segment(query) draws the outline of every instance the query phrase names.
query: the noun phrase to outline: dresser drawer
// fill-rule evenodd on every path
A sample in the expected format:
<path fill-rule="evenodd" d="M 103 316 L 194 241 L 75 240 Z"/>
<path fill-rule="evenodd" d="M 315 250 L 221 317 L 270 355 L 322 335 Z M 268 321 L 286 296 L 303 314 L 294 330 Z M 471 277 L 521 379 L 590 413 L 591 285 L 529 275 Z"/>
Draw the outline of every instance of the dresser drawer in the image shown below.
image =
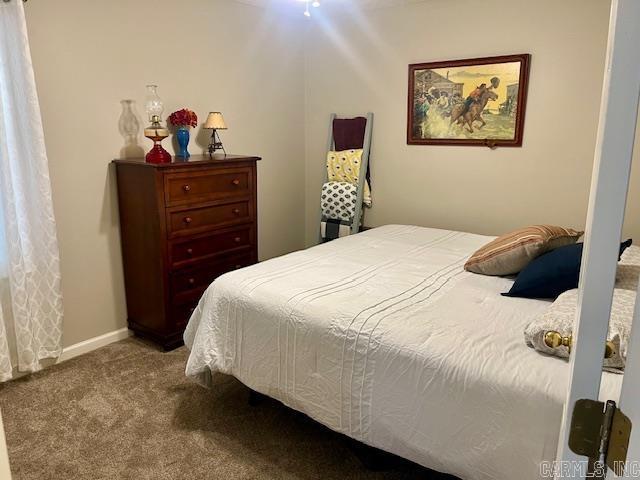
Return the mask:
<path fill-rule="evenodd" d="M 170 236 L 189 235 L 212 229 L 212 228 L 249 222 L 253 220 L 252 209 L 251 202 L 249 200 L 219 205 L 206 206 L 184 209 L 169 209 L 167 213 L 168 219 L 168 230 Z"/>
<path fill-rule="evenodd" d="M 218 277 L 223 274 L 252 264 L 253 260 L 251 253 L 243 253 L 245 254 L 231 256 L 206 264 L 208 265 L 182 269 L 175 271 L 171 274 L 171 285 L 174 301 L 179 302 L 182 298 L 187 297 L 192 293 L 203 291 Z"/>
<path fill-rule="evenodd" d="M 200 297 L 181 304 L 173 305 L 171 309 L 171 318 L 172 328 L 169 330 L 178 331 L 183 331 L 186 327 L 191 316 L 197 306 Z"/>
<path fill-rule="evenodd" d="M 170 241 L 169 247 L 170 263 L 174 268 L 204 261 L 221 255 L 249 249 L 253 246 L 254 230 L 253 225 L 243 225 L 243 226 L 207 235 L 201 235 L 188 239 L 174 240 Z"/>
<path fill-rule="evenodd" d="M 223 274 L 255 263 L 251 253 L 231 256 L 222 260 L 203 267 L 190 268 L 182 269 L 173 273 L 171 277 L 172 297 L 171 321 L 174 331 L 182 331 L 186 326 L 200 299 L 208 287 L 215 279 Z"/>
<path fill-rule="evenodd" d="M 182 173 L 167 173 L 164 178 L 165 188 L 165 201 L 167 206 L 171 206 L 197 202 L 204 202 L 249 195 L 252 191 L 252 169 L 248 167 L 214 171 L 210 170 Z"/>

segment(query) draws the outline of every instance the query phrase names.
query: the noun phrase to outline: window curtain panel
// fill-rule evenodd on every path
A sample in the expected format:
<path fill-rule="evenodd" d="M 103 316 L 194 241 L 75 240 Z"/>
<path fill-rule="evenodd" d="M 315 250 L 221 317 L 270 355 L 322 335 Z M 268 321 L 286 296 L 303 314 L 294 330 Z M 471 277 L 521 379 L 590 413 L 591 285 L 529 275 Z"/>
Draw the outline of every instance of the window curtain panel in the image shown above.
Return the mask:
<path fill-rule="evenodd" d="M 58 249 L 47 159 L 42 124 L 29 48 L 23 2 L 14 0 L 0 4 L 0 270 L 0 297 L 2 301 L 0 311 L 0 382 L 12 378 L 12 371 L 33 372 L 42 368 L 41 361 L 46 358 L 58 357 L 62 349 L 62 299 Z"/>

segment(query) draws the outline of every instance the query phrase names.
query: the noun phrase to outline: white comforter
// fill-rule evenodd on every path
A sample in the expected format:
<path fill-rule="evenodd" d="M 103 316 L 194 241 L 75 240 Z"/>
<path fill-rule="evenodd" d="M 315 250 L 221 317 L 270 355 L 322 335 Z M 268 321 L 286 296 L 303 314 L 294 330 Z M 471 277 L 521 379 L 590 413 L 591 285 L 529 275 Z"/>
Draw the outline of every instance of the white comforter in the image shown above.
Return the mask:
<path fill-rule="evenodd" d="M 498 294 L 509 289 L 512 280 L 467 273 L 462 268 L 467 257 L 492 237 L 410 226 L 389 225 L 265 262 L 221 276 L 208 289 L 186 328 L 185 341 L 191 352 L 185 373 L 207 384 L 213 371 L 233 375 L 252 389 L 276 398 L 331 428 L 370 445 L 398 454 L 432 469 L 456 475 L 463 479 L 524 480 L 539 478 L 539 462 L 554 460 L 569 366 L 564 360 L 541 355 L 524 344 L 523 327 L 548 306 L 547 302 L 503 297 Z M 603 374 L 603 397 L 617 398 L 622 376 Z"/>

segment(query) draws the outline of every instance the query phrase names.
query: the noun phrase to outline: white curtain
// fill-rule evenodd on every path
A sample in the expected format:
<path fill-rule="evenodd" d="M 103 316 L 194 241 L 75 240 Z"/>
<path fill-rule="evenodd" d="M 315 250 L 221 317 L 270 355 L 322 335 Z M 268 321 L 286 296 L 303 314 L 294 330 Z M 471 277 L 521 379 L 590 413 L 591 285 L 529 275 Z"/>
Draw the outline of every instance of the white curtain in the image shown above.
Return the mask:
<path fill-rule="evenodd" d="M 62 328 L 62 300 L 60 280 L 59 255 L 52 204 L 50 180 L 42 124 L 29 48 L 23 2 L 19 0 L 0 1 L 0 290 L 4 289 L 0 311 L 0 382 L 11 378 L 14 367 L 21 371 L 38 371 L 41 367 L 41 360 L 59 356 L 61 352 Z"/>

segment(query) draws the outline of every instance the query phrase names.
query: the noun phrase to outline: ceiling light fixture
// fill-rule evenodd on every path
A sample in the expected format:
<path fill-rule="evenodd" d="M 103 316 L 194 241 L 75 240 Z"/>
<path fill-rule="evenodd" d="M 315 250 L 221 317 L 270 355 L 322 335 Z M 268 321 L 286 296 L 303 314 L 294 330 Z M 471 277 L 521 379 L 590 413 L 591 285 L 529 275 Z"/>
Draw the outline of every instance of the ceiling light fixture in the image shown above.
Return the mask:
<path fill-rule="evenodd" d="M 305 8 L 303 12 L 304 16 L 307 17 L 311 17 L 310 5 L 316 8 L 320 6 L 320 0 L 297 0 L 300 2 L 305 4 Z"/>

